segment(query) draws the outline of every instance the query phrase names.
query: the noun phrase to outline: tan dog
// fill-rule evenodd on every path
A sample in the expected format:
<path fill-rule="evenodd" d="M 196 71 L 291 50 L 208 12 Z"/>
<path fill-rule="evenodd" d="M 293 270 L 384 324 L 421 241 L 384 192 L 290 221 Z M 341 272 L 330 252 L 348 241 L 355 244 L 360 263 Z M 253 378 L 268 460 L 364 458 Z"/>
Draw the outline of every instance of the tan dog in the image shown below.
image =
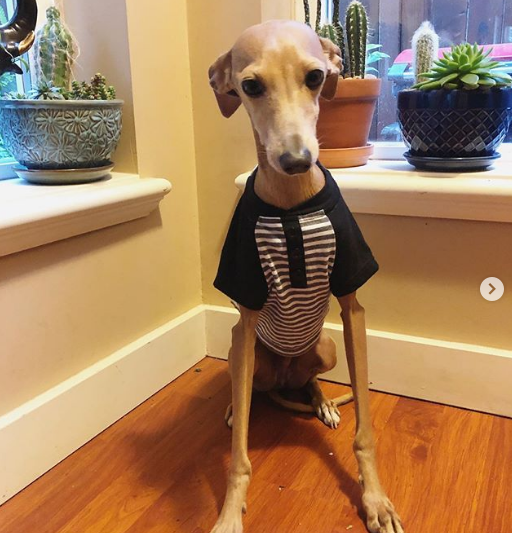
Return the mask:
<path fill-rule="evenodd" d="M 258 168 L 254 183 L 254 192 L 262 202 L 288 211 L 316 196 L 327 185 L 324 173 L 317 163 L 319 148 L 316 132 L 320 96 L 331 99 L 335 92 L 341 64 L 339 49 L 328 40 L 320 38 L 307 25 L 286 21 L 272 21 L 249 28 L 243 33 L 230 51 L 218 58 L 208 72 L 223 116 L 230 117 L 242 103 L 251 118 L 258 154 Z M 228 411 L 227 418 L 232 427 L 232 455 L 225 501 L 220 515 L 212 533 L 242 533 L 242 514 L 246 509 L 246 496 L 251 474 L 251 465 L 247 454 L 249 416 L 252 388 L 270 391 L 280 388 L 299 388 L 306 385 L 311 393 L 313 408 L 326 424 L 335 428 L 340 420 L 336 402 L 325 398 L 315 376 L 334 367 L 336 358 L 334 342 L 322 331 L 314 345 L 298 357 L 284 357 L 265 346 L 258 337 L 257 330 L 262 311 L 240 305 L 241 319 L 233 329 L 229 361 L 232 380 L 232 407 Z M 346 353 L 354 395 L 357 423 L 354 450 L 358 462 L 363 493 L 362 502 L 367 515 L 367 527 L 373 533 L 403 533 L 401 522 L 379 481 L 375 457 L 373 433 L 369 407 L 366 336 L 364 310 L 357 301 L 355 291 L 338 298 L 343 322 Z"/>

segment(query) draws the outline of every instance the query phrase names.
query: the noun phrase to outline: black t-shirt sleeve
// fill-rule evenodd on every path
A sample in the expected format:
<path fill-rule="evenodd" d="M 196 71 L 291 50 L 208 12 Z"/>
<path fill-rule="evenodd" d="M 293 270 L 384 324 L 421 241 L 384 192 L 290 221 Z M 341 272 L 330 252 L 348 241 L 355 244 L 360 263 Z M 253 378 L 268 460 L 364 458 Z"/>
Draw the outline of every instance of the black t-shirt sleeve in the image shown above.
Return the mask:
<path fill-rule="evenodd" d="M 379 267 L 353 216 L 342 198 L 341 198 L 335 208 L 328 214 L 336 234 L 336 252 L 335 261 L 330 279 L 330 285 L 332 294 L 337 297 L 345 296 L 357 290 L 365 283 L 378 271 Z"/>
<path fill-rule="evenodd" d="M 215 287 L 237 303 L 249 309 L 260 310 L 266 302 L 268 295 L 268 290 L 260 260 L 255 239 L 255 230 L 256 220 L 253 221 L 242 215 L 243 207 L 243 197 L 237 207 L 233 216 L 223 248 L 216 278 L 214 282 Z"/>

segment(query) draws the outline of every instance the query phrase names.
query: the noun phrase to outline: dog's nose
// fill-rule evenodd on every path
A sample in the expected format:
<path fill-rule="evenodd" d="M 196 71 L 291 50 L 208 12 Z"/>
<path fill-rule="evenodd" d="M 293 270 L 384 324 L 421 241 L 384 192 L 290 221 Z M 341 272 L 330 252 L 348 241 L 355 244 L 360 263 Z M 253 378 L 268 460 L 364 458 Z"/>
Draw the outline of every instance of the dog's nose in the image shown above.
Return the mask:
<path fill-rule="evenodd" d="M 291 175 L 296 174 L 307 172 L 310 168 L 312 163 L 312 159 L 311 152 L 307 149 L 303 149 L 299 152 L 286 152 L 281 155 L 279 159 L 279 162 L 283 170 L 287 173 Z"/>

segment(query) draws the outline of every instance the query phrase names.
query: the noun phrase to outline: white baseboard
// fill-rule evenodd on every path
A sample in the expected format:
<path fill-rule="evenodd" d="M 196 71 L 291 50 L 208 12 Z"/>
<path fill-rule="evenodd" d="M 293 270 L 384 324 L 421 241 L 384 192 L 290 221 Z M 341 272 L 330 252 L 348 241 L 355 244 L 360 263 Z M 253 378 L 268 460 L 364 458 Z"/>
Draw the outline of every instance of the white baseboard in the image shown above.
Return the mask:
<path fill-rule="evenodd" d="M 206 353 L 204 306 L 199 306 L 160 327 L 8 413 L 0 417 L 0 505 L 77 449 L 202 359 Z"/>
<path fill-rule="evenodd" d="M 368 330 L 368 346 L 370 385 L 372 389 L 505 416 L 512 417 L 512 351 L 480 346 L 438 340 L 372 330 Z M 205 306 L 207 354 L 219 358 L 226 358 L 230 344 L 230 330 L 240 316 L 235 309 L 217 306 Z M 345 357 L 338 357 L 338 366 L 322 377 L 326 379 L 345 384 L 350 383 Z M 343 331 L 341 325 L 327 323 L 326 328 L 337 344 L 339 354 L 344 354 Z"/>

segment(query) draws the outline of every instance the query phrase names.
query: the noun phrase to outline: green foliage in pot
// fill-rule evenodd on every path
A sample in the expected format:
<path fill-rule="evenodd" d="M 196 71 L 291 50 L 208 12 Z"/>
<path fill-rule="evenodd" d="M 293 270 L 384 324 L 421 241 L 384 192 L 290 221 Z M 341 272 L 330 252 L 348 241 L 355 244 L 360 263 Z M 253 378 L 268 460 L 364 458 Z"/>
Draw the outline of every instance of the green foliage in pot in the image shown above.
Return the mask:
<path fill-rule="evenodd" d="M 12 93 L 4 94 L 4 98 L 12 100 L 116 100 L 116 91 L 114 87 L 107 85 L 106 78 L 101 73 L 97 73 L 91 79 L 90 83 L 74 81 L 73 80 L 71 90 L 67 91 L 62 87 L 54 86 L 45 81 L 38 83 L 28 94 Z"/>
<path fill-rule="evenodd" d="M 463 43 L 452 48 L 450 52 L 445 52 L 442 58 L 435 61 L 432 69 L 427 72 L 420 73 L 420 77 L 426 80 L 415 84 L 412 88 L 423 90 L 446 89 L 450 90 L 457 89 L 472 90 L 496 87 L 506 87 L 512 85 L 512 78 L 507 74 L 496 70 L 501 64 L 488 58 L 493 48 L 489 48 L 485 53 L 484 47 L 480 47 L 476 44 Z"/>
<path fill-rule="evenodd" d="M 107 86 L 106 79 L 101 73 L 98 73 L 92 77 L 90 83 L 82 82 L 80 83 L 76 81 L 72 82 L 72 90 L 64 94 L 66 99 L 86 100 L 114 100 L 116 97 L 116 92 L 114 86 Z"/>
<path fill-rule="evenodd" d="M 357 0 L 353 0 L 347 8 L 345 19 L 345 30 L 341 24 L 339 10 L 340 0 L 334 0 L 332 22 L 322 25 L 321 21 L 322 5 L 321 0 L 317 0 L 317 6 L 315 30 L 318 35 L 329 39 L 340 48 L 343 64 L 340 76 L 347 78 L 364 78 L 366 74 L 378 74 L 378 70 L 370 65 L 390 56 L 380 51 L 381 45 L 377 44 L 367 44 L 368 36 L 368 16 L 363 4 Z M 309 0 L 303 0 L 306 24 L 310 25 L 310 13 Z"/>

